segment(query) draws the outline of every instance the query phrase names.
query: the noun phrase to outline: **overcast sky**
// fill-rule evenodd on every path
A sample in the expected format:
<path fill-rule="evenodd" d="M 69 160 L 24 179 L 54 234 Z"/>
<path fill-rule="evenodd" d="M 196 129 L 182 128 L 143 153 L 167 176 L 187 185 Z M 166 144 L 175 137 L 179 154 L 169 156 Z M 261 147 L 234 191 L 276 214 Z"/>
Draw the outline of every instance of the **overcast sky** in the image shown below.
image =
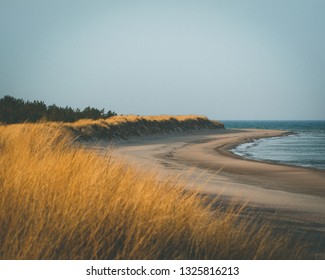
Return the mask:
<path fill-rule="evenodd" d="M 113 110 L 121 114 L 198 114 L 221 120 L 228 119 L 325 119 L 325 1 L 310 0 L 306 1 L 292 0 L 237 0 L 158 1 L 60 0 L 0 0 L 0 98 L 8 94 L 18 98 L 44 100 L 48 105 L 54 103 L 61 106 L 84 107 L 91 106 Z"/>

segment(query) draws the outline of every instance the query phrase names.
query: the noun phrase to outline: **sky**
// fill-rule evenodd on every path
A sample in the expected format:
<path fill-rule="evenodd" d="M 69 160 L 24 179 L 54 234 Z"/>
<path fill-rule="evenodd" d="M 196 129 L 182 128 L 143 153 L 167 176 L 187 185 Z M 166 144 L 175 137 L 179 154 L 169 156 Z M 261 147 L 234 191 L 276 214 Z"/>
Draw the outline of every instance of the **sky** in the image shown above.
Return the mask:
<path fill-rule="evenodd" d="M 159 1 L 131 0 L 127 1 L 93 0 L 86 1 L 78 0 L 0 0 L 0 98 L 9 95 L 27 100 L 43 100 L 48 105 L 52 104 L 82 108 L 89 106 L 111 110 L 121 114 L 155 115 L 160 114 L 197 114 L 220 120 L 302 120 L 325 119 L 325 0 L 302 1 L 298 0 L 199 0 L 195 1 L 169 0 Z"/>

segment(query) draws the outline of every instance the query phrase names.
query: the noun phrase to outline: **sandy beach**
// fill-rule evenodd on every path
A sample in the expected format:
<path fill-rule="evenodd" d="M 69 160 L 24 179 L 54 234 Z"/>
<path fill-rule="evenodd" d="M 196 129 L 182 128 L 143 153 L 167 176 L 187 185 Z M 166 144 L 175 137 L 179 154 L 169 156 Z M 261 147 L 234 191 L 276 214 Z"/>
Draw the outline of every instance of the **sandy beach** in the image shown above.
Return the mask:
<path fill-rule="evenodd" d="M 272 221 L 274 227 L 280 230 L 289 230 L 309 240 L 315 240 L 320 249 L 325 248 L 325 171 L 250 160 L 244 159 L 229 152 L 232 147 L 244 142 L 248 142 L 254 139 L 284 135 L 288 132 L 273 130 L 260 130 L 254 129 L 236 130 L 221 129 L 192 132 L 187 132 L 136 138 L 124 141 L 116 141 L 112 143 L 104 142 L 91 143 L 92 147 L 96 146 L 100 150 L 105 149 L 110 146 L 127 161 L 142 170 L 153 169 L 160 174 L 162 180 L 168 176 L 173 176 L 184 181 L 187 187 L 198 191 L 203 194 L 213 197 L 218 196 L 224 201 L 237 201 L 245 203 L 248 215 L 259 213 L 259 217 Z M 320 253 L 322 259 L 325 254 Z"/>

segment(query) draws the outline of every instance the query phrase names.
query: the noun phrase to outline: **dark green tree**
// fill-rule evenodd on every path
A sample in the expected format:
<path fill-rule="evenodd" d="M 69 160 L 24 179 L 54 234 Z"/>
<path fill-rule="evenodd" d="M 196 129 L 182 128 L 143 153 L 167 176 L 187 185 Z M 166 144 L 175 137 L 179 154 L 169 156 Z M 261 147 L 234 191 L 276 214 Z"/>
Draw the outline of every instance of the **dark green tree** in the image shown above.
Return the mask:
<path fill-rule="evenodd" d="M 109 111 L 105 114 L 104 109 L 99 110 L 88 106 L 82 111 L 78 108 L 75 110 L 68 106 L 64 107 L 60 107 L 55 104 L 48 106 L 42 101 L 25 102 L 23 99 L 18 99 L 8 95 L 7 95 L 0 99 L 0 122 L 7 123 L 32 122 L 36 122 L 42 120 L 50 121 L 73 122 L 82 118 L 91 119 L 108 118 L 117 114 L 115 112 Z"/>

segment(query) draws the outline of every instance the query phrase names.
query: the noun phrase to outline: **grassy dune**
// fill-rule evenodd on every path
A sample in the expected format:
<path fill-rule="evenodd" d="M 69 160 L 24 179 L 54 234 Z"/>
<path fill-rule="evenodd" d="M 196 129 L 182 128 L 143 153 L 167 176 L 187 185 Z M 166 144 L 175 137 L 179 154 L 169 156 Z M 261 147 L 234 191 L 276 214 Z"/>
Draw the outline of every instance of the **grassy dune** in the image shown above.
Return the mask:
<path fill-rule="evenodd" d="M 29 124 L 0 126 L 0 259 L 239 259 L 300 258 L 300 250 L 289 247 L 287 238 L 274 236 L 267 226 L 254 225 L 238 218 L 241 210 L 236 207 L 230 207 L 226 210 L 213 207 L 197 194 L 184 191 L 184 186 L 177 184 L 173 178 L 167 178 L 165 182 L 161 182 L 156 179 L 154 171 L 145 173 L 123 162 L 110 151 L 103 157 L 84 149 L 73 141 L 74 137 L 64 124 Z"/>
<path fill-rule="evenodd" d="M 219 122 L 210 120 L 205 117 L 193 115 L 179 116 L 170 116 L 166 115 L 154 116 L 148 116 L 144 117 L 142 116 L 128 115 L 126 116 L 115 116 L 107 119 L 95 120 L 82 120 L 72 123 L 67 123 L 64 125 L 70 132 L 79 137 L 86 140 L 95 138 L 116 139 L 125 139 L 136 136 L 142 136 L 165 133 L 186 131 L 191 130 L 211 129 L 224 128 L 223 124 Z"/>

